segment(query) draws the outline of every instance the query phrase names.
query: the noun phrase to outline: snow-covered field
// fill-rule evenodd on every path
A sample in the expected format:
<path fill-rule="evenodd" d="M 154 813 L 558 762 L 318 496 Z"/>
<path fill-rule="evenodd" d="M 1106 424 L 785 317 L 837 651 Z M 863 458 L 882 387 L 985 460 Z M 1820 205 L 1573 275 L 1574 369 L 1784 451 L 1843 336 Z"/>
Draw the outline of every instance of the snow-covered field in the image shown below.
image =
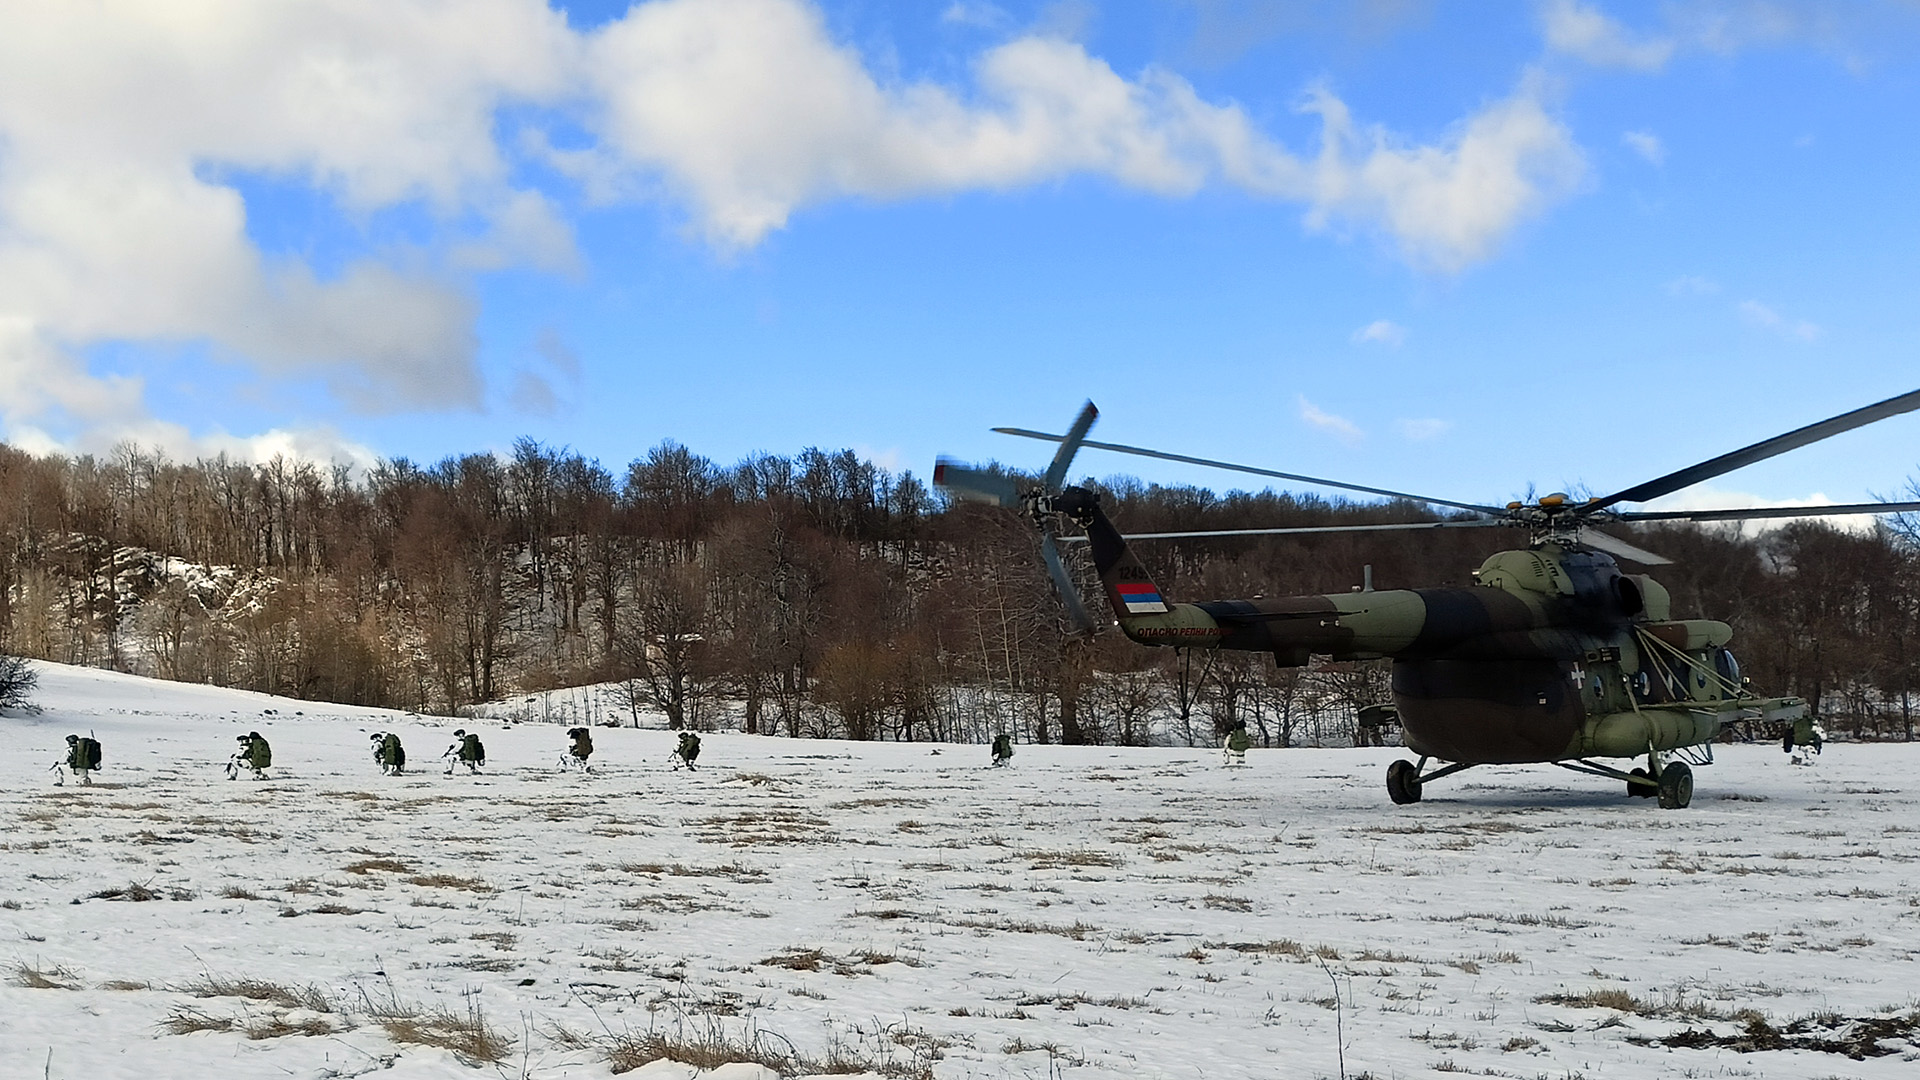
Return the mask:
<path fill-rule="evenodd" d="M 487 775 L 442 776 L 438 759 L 456 723 L 41 665 L 41 716 L 0 718 L 0 984 L 0 1075 L 9 1078 L 443 1077 L 477 1075 L 446 1043 L 480 1019 L 512 1047 L 478 1074 L 538 1078 L 607 1076 L 610 1050 L 724 1042 L 906 1077 L 1419 1077 L 1438 1071 L 1521 1077 L 1902 1077 L 1920 1074 L 1910 1017 L 1920 1004 L 1920 750 L 1835 744 L 1813 768 L 1790 767 L 1777 746 L 1723 748 L 1687 811 L 1663 811 L 1604 782 L 1541 766 L 1477 771 L 1432 786 L 1419 806 L 1391 806 L 1381 780 L 1393 750 L 1253 751 L 1245 769 L 1225 769 L 1214 752 L 1021 746 L 1011 769 L 988 770 L 984 747 L 814 742 L 710 734 L 697 773 L 670 770 L 668 732 L 598 729 L 594 774 L 560 771 L 561 728 L 486 722 Z M 104 743 L 107 765 L 91 788 L 52 785 L 66 733 L 90 731 Z M 267 782 L 228 781 L 220 765 L 248 729 L 271 739 L 277 764 Z M 367 733 L 398 730 L 419 771 L 379 776 Z M 690 1068 L 659 1062 L 628 1076 L 687 1077 Z M 717 1076 L 761 1076 L 758 1066 L 730 1066 Z"/>

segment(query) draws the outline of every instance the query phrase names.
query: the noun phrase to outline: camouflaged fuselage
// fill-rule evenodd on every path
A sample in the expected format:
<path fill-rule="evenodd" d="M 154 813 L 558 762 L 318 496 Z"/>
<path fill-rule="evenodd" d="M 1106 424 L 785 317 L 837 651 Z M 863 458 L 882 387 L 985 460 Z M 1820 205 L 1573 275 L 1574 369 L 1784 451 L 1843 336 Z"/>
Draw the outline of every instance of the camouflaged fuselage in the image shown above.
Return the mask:
<path fill-rule="evenodd" d="M 1793 699 L 1758 699 L 1744 692 L 1727 644 L 1731 627 L 1711 620 L 1670 621 L 1666 590 L 1646 576 L 1623 574 L 1610 556 L 1570 543 L 1547 543 L 1529 550 L 1499 552 L 1484 562 L 1472 587 L 1375 591 L 1167 604 L 1121 537 L 1096 509 L 1082 516 L 1107 595 L 1123 632 L 1141 644 L 1268 652 L 1283 666 L 1303 666 L 1315 655 L 1337 660 L 1392 659 L 1392 693 L 1407 746 L 1420 754 L 1457 762 L 1492 763 L 1541 762 L 1593 756 L 1631 756 L 1709 741 L 1735 715 L 1782 716 L 1799 704 Z"/>

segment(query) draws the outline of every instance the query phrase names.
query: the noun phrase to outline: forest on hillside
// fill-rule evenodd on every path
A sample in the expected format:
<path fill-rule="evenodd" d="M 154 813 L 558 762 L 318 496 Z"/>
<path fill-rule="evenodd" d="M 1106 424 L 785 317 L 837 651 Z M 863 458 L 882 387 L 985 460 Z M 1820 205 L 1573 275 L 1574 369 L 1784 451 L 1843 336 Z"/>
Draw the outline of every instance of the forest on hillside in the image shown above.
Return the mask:
<path fill-rule="evenodd" d="M 1284 669 L 1262 654 L 1194 655 L 1070 633 L 1037 556 L 1034 530 L 1010 513 L 947 501 L 910 473 L 893 475 L 847 450 L 761 455 L 724 467 L 668 441 L 616 472 L 574 453 L 522 439 L 509 455 L 467 454 L 426 466 L 393 459 L 361 474 L 282 458 L 259 466 L 218 458 L 179 463 L 132 445 L 101 458 L 34 455 L 0 444 L 0 652 L 322 700 L 447 713 L 533 690 L 611 682 L 674 726 L 858 739 L 983 740 L 1005 725 L 1024 741 L 1140 745 L 1156 739 L 1208 744 L 1239 719 L 1263 746 L 1349 742 L 1357 707 L 1388 697 L 1385 663 L 1327 663 Z M 1860 737 L 1912 738 L 1911 695 L 1920 649 L 1920 531 L 1897 520 L 1865 533 L 1805 521 L 1755 535 L 1690 524 L 1616 532 L 1677 561 L 1654 574 L 1672 592 L 1674 615 L 1729 621 L 1746 671 L 1760 690 L 1818 701 L 1828 728 Z M 1491 529 L 1143 542 L 1140 551 L 1168 595 L 1183 599 L 1343 591 L 1358 585 L 1367 564 L 1378 588 L 1464 585 L 1486 554 L 1523 541 L 1518 533 Z M 1353 504 L 1282 493 L 1215 492 L 1113 479 L 1095 486 L 1127 532 L 1432 519 L 1414 504 Z"/>

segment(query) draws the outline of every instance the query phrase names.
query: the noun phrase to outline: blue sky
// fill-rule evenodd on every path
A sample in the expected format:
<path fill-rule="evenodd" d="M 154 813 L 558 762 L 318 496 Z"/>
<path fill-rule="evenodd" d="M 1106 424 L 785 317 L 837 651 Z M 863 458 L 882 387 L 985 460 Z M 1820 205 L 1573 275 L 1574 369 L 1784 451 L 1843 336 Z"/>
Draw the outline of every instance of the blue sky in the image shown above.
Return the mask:
<path fill-rule="evenodd" d="M 1048 450 L 988 433 L 995 424 L 1060 429 L 1088 396 L 1104 410 L 1096 437 L 1477 501 L 1580 485 L 1605 491 L 1920 385 L 1920 167 L 1911 118 L 1920 114 L 1920 9 L 1900 3 L 1287 3 L 1187 0 L 1122 4 L 678 0 L 548 7 L 531 0 L 261 6 L 210 0 L 190 6 L 21 4 L 0 17 L 0 435 L 26 448 L 98 452 L 126 438 L 194 454 L 434 458 L 534 438 L 619 465 L 669 438 L 725 464 L 751 452 L 850 447 L 925 476 L 936 454 L 1037 464 Z M 1857 499 L 1895 492 L 1920 471 L 1920 417 L 1908 415 L 1721 479 L 1683 501 Z M 1231 478 L 1088 454 L 1081 470 L 1234 486 Z"/>

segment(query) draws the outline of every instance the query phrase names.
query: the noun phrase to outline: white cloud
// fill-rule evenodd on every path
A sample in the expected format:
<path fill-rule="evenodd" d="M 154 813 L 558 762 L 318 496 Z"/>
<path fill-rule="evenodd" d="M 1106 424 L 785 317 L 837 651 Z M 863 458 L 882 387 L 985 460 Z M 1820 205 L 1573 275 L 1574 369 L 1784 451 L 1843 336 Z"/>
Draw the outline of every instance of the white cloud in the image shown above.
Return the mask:
<path fill-rule="evenodd" d="M 1519 224 L 1572 192 L 1585 172 L 1582 157 L 1532 77 L 1426 142 L 1356 122 L 1330 90 L 1310 92 L 1302 108 L 1322 122 L 1318 145 L 1300 153 L 1275 142 L 1234 102 L 1204 100 L 1188 81 L 1160 67 L 1124 77 L 1060 28 L 1095 15 L 1084 3 L 1049 6 L 1035 29 L 981 53 L 961 84 L 879 76 L 807 0 L 650 0 L 586 34 L 540 0 L 287 0 L 179 0 L 175 2 L 22 0 L 9 8 L 0 46 L 0 380 L 0 431 L 138 423 L 145 415 L 140 380 L 95 377 L 80 358 L 101 342 L 198 347 L 270 379 L 321 379 L 348 405 L 369 410 L 471 407 L 482 401 L 470 275 L 517 267 L 579 272 L 570 207 L 519 183 L 515 166 L 535 156 L 573 172 L 593 199 L 675 200 L 716 245 L 751 246 L 807 206 L 842 198 L 890 199 L 1028 186 L 1086 173 L 1170 198 L 1218 184 L 1304 207 L 1308 226 L 1380 234 L 1415 265 L 1453 272 L 1491 256 Z M 398 206 L 421 215 L 424 235 L 403 251 L 362 241 L 336 269 L 260 249 L 240 180 L 263 178 L 327 200 L 352 226 Z M 992 5 L 963 2 L 947 9 L 951 19 L 995 18 Z M 586 133 L 554 150 L 541 122 Z M 505 108 L 545 111 L 507 132 Z"/>
<path fill-rule="evenodd" d="M 1787 318 L 1765 304 L 1750 299 L 1741 302 L 1736 306 L 1741 315 L 1751 324 L 1787 337 L 1809 342 L 1817 339 L 1821 332 L 1818 326 L 1808 321 Z"/>
<path fill-rule="evenodd" d="M 1299 157 L 1262 134 L 1238 105 L 1204 102 L 1188 81 L 1159 68 L 1130 81 L 1072 41 L 1044 36 L 1019 37 L 981 55 L 971 91 L 925 82 L 883 86 L 852 50 L 831 40 L 817 10 L 796 0 L 656 0 L 593 36 L 588 49 L 590 79 L 603 106 L 595 122 L 602 146 L 552 155 L 607 199 L 647 192 L 658 182 L 691 206 L 701 230 L 720 244 L 751 245 L 807 204 L 845 196 L 887 199 L 974 189 L 1006 189 L 1088 172 L 1157 194 L 1182 197 L 1213 181 L 1307 205 L 1313 227 L 1340 221 L 1387 233 L 1414 262 L 1454 271 L 1489 256 L 1516 224 L 1572 190 L 1585 165 L 1566 130 L 1548 116 L 1533 85 L 1473 113 L 1437 144 L 1413 144 L 1380 128 L 1357 128 L 1342 101 L 1321 89 L 1302 106 L 1324 122 L 1315 156 Z"/>
<path fill-rule="evenodd" d="M 1488 257 L 1516 224 L 1571 193 L 1586 173 L 1586 162 L 1565 128 L 1546 114 L 1535 79 L 1529 78 L 1514 96 L 1492 103 L 1462 122 L 1442 144 L 1406 146 L 1378 127 L 1357 133 L 1345 104 L 1323 91 L 1312 94 L 1304 110 L 1319 114 L 1323 123 L 1322 147 L 1305 176 L 1310 195 L 1309 225 L 1324 225 L 1337 216 L 1384 228 L 1410 261 L 1453 271 Z"/>
<path fill-rule="evenodd" d="M 1297 398 L 1300 418 L 1311 426 L 1330 433 L 1347 442 L 1356 442 L 1364 437 L 1364 432 L 1350 420 L 1321 410 L 1302 395 Z"/>
<path fill-rule="evenodd" d="M 1720 285 L 1711 279 L 1694 275 L 1687 275 L 1670 280 L 1664 287 L 1668 294 L 1674 296 L 1697 296 L 1714 295 L 1720 292 Z"/>
<path fill-rule="evenodd" d="M 1439 437 L 1449 431 L 1453 425 L 1448 421 L 1430 418 L 1402 419 L 1395 422 L 1395 430 L 1405 439 L 1412 441 L 1424 441 Z"/>
<path fill-rule="evenodd" d="M 1357 330 L 1351 336 L 1351 341 L 1355 344 L 1379 344 L 1396 348 L 1404 343 L 1407 332 L 1405 328 L 1389 320 L 1376 320 Z"/>
<path fill-rule="evenodd" d="M 1620 24 L 1600 11 L 1597 5 L 1582 4 L 1574 0 L 1547 0 L 1541 10 L 1547 44 L 1550 49 L 1568 54 L 1595 66 L 1628 68 L 1649 71 L 1661 69 L 1671 57 L 1677 45 L 1673 39 L 1659 37 L 1635 38 Z"/>
<path fill-rule="evenodd" d="M 1650 163 L 1657 166 L 1663 165 L 1666 157 L 1666 151 L 1662 140 L 1655 134 L 1643 131 L 1627 131 L 1622 134 L 1622 143 Z"/>
<path fill-rule="evenodd" d="M 942 10 L 940 20 L 948 24 L 990 29 L 1006 25 L 1012 20 L 1006 10 L 998 5 L 977 0 L 956 0 Z"/>
<path fill-rule="evenodd" d="M 567 265 L 571 236 L 535 195 L 512 190 L 494 140 L 495 111 L 504 101 L 553 100 L 569 86 L 566 60 L 574 44 L 562 17 L 532 0 L 475 0 L 455 6 L 424 0 L 359 0 L 273 5 L 227 0 L 77 4 L 29 0 L 10 7 L 0 48 L 0 314 L 11 329 L 0 337 L 0 379 L 41 384 L 0 404 L 0 421 L 10 435 L 47 421 L 98 426 L 178 440 L 144 424 L 140 382 L 91 377 L 75 355 L 99 341 L 198 343 L 271 376 L 321 376 L 357 408 L 390 409 L 472 404 L 479 399 L 471 300 L 430 266 L 370 254 L 323 278 L 298 259 L 268 257 L 248 235 L 248 210 L 229 176 L 254 172 L 319 190 L 355 216 L 406 202 L 420 202 L 445 221 L 459 215 L 485 223 L 492 264 Z M 449 261 L 477 262 L 477 249 Z"/>

